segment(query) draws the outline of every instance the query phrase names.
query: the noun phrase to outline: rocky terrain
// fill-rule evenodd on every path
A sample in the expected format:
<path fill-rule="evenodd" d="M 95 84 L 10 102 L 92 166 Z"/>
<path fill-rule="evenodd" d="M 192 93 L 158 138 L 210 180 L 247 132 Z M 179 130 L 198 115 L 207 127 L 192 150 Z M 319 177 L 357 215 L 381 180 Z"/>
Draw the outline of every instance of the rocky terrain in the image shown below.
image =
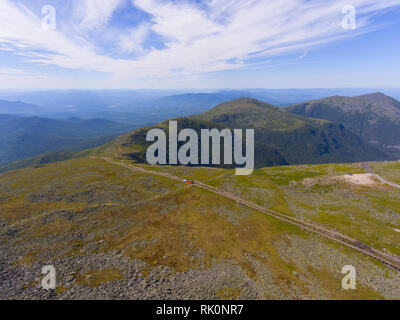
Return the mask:
<path fill-rule="evenodd" d="M 398 299 L 400 295 L 400 273 L 362 254 L 218 196 L 179 182 L 135 172 L 92 157 L 88 157 L 0 174 L 0 250 L 2 258 L 0 264 L 0 299 L 356 299 Z M 398 254 L 399 233 L 393 229 L 400 226 L 397 211 L 399 191 L 382 185 L 376 188 L 351 185 L 332 177 L 364 170 L 356 165 L 319 165 L 321 166 L 280 167 L 257 170 L 254 175 L 247 177 L 236 177 L 232 170 L 211 168 L 165 167 L 157 169 L 205 182 L 292 216 L 296 215 L 350 235 L 382 250 Z M 344 265 L 353 265 L 357 271 L 357 290 L 343 290 L 341 269 Z M 56 269 L 57 285 L 56 290 L 43 290 L 41 268 L 51 264 Z M 388 202 L 383 208 L 378 205 L 384 201 Z M 353 207 L 343 211 L 351 202 Z"/>

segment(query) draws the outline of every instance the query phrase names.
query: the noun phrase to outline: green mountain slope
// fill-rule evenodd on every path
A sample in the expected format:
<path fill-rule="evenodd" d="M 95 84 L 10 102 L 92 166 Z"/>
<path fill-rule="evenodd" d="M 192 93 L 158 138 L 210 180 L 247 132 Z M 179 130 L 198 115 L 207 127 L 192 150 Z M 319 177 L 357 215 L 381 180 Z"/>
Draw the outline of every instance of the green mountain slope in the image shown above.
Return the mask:
<path fill-rule="evenodd" d="M 346 97 L 336 96 L 328 98 L 316 100 L 294 105 L 287 109 L 294 114 L 324 119 L 343 124 L 345 127 L 361 137 L 366 141 L 374 144 L 378 146 L 400 146 L 400 102 L 381 93 L 376 93 L 354 97 Z"/>
<path fill-rule="evenodd" d="M 147 132 L 153 128 L 162 128 L 168 137 L 169 125 L 169 121 L 166 121 L 156 126 L 140 129 L 134 131 L 125 137 L 122 143 L 122 152 L 131 159 L 141 163 L 146 162 L 146 150 L 153 142 L 145 142 L 146 138 Z M 289 164 L 277 149 L 256 141 L 255 144 L 255 167 L 262 167 Z M 195 130 L 200 138 L 201 129 L 215 129 L 221 130 L 229 127 L 213 122 L 190 117 L 188 118 L 181 118 L 175 119 L 178 124 L 178 131 L 187 128 Z M 235 165 L 222 165 L 219 167 L 231 168 L 235 167 Z M 221 161 L 223 164 L 223 152 L 221 151 Z M 223 146 L 223 139 L 220 146 L 222 151 Z M 182 143 L 178 143 L 178 148 L 184 144 Z M 199 163 L 201 162 L 199 152 Z M 199 140 L 199 146 L 201 145 Z"/>
<path fill-rule="evenodd" d="M 296 164 L 338 162 L 352 162 L 382 159 L 386 157 L 378 150 L 365 143 L 356 135 L 340 125 L 327 121 L 308 118 L 292 114 L 274 106 L 250 98 L 243 98 L 224 103 L 209 111 L 191 118 L 207 120 L 231 128 L 254 128 L 257 143 L 277 149 L 284 158 L 291 164 Z"/>
<path fill-rule="evenodd" d="M 51 119 L 36 117 L 21 117 L 9 115 L 0 115 L 0 164 L 3 164 L 23 159 L 48 152 L 62 150 L 66 151 L 87 149 L 104 144 L 118 135 L 131 130 L 132 126 L 101 119 L 83 120 L 74 118 L 66 120 Z"/>

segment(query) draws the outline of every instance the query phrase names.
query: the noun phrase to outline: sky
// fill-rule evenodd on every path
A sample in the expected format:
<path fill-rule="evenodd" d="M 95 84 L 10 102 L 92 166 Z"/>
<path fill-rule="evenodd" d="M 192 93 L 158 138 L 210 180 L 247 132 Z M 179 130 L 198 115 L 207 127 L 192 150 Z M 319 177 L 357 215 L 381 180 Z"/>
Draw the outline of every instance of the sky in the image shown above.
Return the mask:
<path fill-rule="evenodd" d="M 18 1 L 0 0 L 0 89 L 115 89 L 120 88 L 143 89 L 202 88 L 212 89 L 231 88 L 333 88 L 356 87 L 400 87 L 400 0 L 171 0 L 24 0 Z"/>

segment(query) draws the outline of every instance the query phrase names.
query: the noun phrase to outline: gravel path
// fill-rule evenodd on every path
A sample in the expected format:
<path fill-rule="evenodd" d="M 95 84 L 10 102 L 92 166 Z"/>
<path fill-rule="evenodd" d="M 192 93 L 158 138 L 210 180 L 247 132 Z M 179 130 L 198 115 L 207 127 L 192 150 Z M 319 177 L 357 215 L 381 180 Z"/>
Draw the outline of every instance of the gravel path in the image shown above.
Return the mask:
<path fill-rule="evenodd" d="M 400 189 L 400 185 L 386 180 L 386 179 L 379 175 L 373 172 L 373 171 L 369 165 L 368 163 L 363 163 L 362 166 L 367 172 L 371 174 L 376 178 L 382 182 L 383 183 L 392 186 L 392 187 Z"/>

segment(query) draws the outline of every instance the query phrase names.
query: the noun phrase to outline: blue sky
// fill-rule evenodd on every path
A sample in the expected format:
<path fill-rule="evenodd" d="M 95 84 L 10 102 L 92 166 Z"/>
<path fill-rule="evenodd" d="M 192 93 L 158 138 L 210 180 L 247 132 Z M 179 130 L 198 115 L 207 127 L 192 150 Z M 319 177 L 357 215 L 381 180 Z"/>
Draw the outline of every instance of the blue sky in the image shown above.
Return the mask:
<path fill-rule="evenodd" d="M 0 89 L 55 89 L 152 88 L 159 89 L 182 88 L 322 88 L 345 87 L 400 87 L 400 0 L 347 0 L 343 1 L 311 0 L 169 0 L 24 0 L 18 1 L 0 0 Z M 355 9 L 355 28 L 348 28 L 352 12 L 342 9 L 351 6 Z M 48 24 L 55 21 L 54 31 Z"/>

